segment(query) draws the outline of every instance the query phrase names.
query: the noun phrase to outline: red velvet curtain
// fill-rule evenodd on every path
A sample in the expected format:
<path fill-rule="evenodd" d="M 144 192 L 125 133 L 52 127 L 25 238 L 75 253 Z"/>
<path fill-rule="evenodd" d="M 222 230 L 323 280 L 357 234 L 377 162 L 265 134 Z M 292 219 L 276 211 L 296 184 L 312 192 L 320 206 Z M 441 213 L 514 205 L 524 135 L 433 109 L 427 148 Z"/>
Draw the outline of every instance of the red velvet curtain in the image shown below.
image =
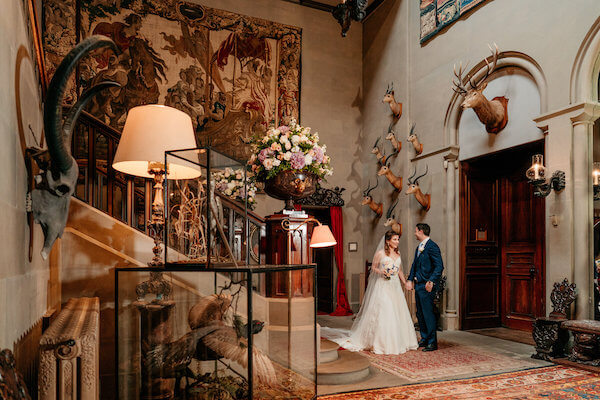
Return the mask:
<path fill-rule="evenodd" d="M 330 207 L 331 229 L 337 243 L 334 249 L 336 262 L 338 270 L 337 281 L 337 309 L 329 315 L 336 316 L 345 316 L 353 314 L 349 304 L 345 285 L 343 255 L 344 246 L 343 235 L 343 221 L 342 208 L 339 206 Z"/>

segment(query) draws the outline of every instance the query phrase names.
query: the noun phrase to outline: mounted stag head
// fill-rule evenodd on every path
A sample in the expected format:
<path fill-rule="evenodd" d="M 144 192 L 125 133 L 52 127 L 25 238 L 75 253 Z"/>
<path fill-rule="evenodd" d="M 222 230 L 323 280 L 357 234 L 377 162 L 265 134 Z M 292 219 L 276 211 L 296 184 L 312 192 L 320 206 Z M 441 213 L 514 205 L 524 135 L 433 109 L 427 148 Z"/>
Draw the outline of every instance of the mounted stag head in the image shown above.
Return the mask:
<path fill-rule="evenodd" d="M 415 198 L 421 205 L 426 212 L 430 209 L 430 202 L 431 198 L 430 194 L 423 194 L 420 188 L 418 183 L 419 179 L 426 175 L 428 172 L 428 167 L 427 165 L 425 173 L 413 179 L 416 174 L 416 166 L 415 171 L 412 176 L 408 180 L 409 184 L 406 193 L 407 195 L 414 194 Z"/>
<path fill-rule="evenodd" d="M 374 202 L 373 197 L 372 199 L 371 193 L 378 185 L 378 178 L 375 186 L 371 188 L 370 186 L 370 182 L 369 180 L 369 185 L 367 189 L 363 192 L 363 198 L 361 204 L 362 205 L 368 205 L 372 211 L 374 211 L 377 215 L 379 217 L 382 215 L 383 211 L 383 203 L 378 203 Z"/>
<path fill-rule="evenodd" d="M 384 224 L 385 227 L 391 227 L 392 230 L 396 233 L 401 236 L 402 234 L 402 224 L 401 224 L 395 219 L 395 215 L 392 214 L 394 209 L 398 203 L 399 199 L 397 199 L 395 203 L 388 210 L 386 214 L 386 221 Z"/>
<path fill-rule="evenodd" d="M 395 132 L 391 129 L 389 129 L 387 136 L 386 135 L 385 139 L 390 140 L 391 143 L 395 149 L 395 150 L 399 152 L 402 148 L 402 142 L 397 139 L 395 135 Z"/>
<path fill-rule="evenodd" d="M 420 155 L 422 153 L 423 149 L 423 144 L 419 142 L 419 140 L 415 132 L 414 132 L 416 125 L 417 124 L 413 124 L 411 128 L 410 133 L 407 139 L 408 142 L 411 142 L 415 150 L 416 155 Z"/>
<path fill-rule="evenodd" d="M 462 108 L 472 108 L 481 122 L 485 125 L 487 132 L 496 134 L 502 130 L 506 125 L 508 121 L 507 108 L 508 99 L 504 97 L 496 97 L 490 101 L 483 94 L 483 90 L 488 86 L 485 81 L 496 68 L 499 51 L 495 43 L 495 50 L 488 46 L 492 52 L 492 59 L 491 64 L 486 57 L 485 61 L 487 70 L 485 74 L 478 80 L 474 82 L 471 76 L 467 75 L 466 79 L 470 85 L 469 89 L 465 88 L 462 77 L 463 71 L 462 62 L 457 73 L 455 64 L 454 69 L 454 74 L 458 81 L 453 80 L 453 90 L 460 95 L 464 96 L 464 100 L 461 105 Z"/>
<path fill-rule="evenodd" d="M 402 190 L 403 178 L 395 175 L 391 172 L 390 167 L 389 156 L 388 159 L 387 163 L 383 164 L 382 165 L 377 173 L 378 176 L 385 175 L 388 180 L 396 189 L 396 190 L 400 191 Z"/>
<path fill-rule="evenodd" d="M 28 211 L 33 213 L 34 220 L 41 225 L 45 237 L 41 256 L 46 259 L 55 240 L 62 235 L 66 224 L 71 196 L 75 189 L 78 176 L 78 167 L 76 161 L 70 153 L 72 133 L 76 120 L 85 106 L 94 95 L 107 88 L 121 85 L 114 82 L 103 82 L 89 89 L 81 95 L 78 101 L 69 111 L 63 123 L 63 101 L 65 91 L 70 75 L 76 66 L 79 60 L 95 49 L 109 47 L 116 53 L 118 52 L 115 43 L 107 37 L 96 35 L 85 39 L 69 52 L 58 67 L 48 87 L 44 108 L 44 128 L 48 149 L 49 161 L 44 159 L 44 155 L 37 155 L 35 159 L 41 170 L 39 175 L 35 177 L 37 187 L 28 195 L 27 204 Z"/>
<path fill-rule="evenodd" d="M 388 103 L 393 115 L 395 119 L 399 119 L 402 114 L 402 103 L 396 102 L 394 96 L 393 83 L 387 87 L 386 92 L 382 100 L 383 103 Z"/>

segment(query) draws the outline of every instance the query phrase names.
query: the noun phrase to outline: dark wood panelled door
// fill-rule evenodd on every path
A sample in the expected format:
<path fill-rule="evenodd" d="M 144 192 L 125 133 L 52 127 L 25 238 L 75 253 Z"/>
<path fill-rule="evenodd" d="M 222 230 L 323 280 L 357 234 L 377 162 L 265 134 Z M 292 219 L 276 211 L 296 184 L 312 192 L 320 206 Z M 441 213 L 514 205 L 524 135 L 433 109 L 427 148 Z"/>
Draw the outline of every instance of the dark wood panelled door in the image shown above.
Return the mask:
<path fill-rule="evenodd" d="M 545 293 L 543 248 L 545 232 L 544 215 L 544 200 L 534 195 L 521 170 L 511 177 L 506 177 L 501 179 L 502 251 L 502 274 L 503 278 L 502 299 L 502 324 L 510 328 L 525 330 L 532 330 L 532 321 L 537 317 L 545 314 L 544 303 Z"/>
<path fill-rule="evenodd" d="M 461 164 L 461 329 L 470 329 L 503 326 L 516 329 L 531 330 L 534 318 L 545 315 L 544 199 L 533 196 L 533 190 L 526 180 L 525 172 L 529 165 L 531 154 L 543 153 L 543 142 L 538 142 Z"/>
<path fill-rule="evenodd" d="M 469 329 L 500 326 L 500 290 L 501 268 L 499 255 L 498 220 L 498 180 L 481 169 L 471 167 L 463 162 L 461 180 L 461 214 L 463 218 L 461 237 L 463 251 L 461 255 L 463 268 L 461 269 L 462 307 L 462 329 Z"/>

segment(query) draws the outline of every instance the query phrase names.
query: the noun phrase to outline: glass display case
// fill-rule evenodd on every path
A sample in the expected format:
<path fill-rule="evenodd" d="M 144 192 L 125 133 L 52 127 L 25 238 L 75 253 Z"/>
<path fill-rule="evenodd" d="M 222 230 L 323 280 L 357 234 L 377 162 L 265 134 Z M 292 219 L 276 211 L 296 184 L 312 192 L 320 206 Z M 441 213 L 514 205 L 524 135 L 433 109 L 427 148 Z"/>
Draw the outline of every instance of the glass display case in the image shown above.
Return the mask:
<path fill-rule="evenodd" d="M 316 324 L 315 288 L 312 284 L 311 293 L 298 299 L 291 297 L 274 299 L 263 296 L 265 284 L 271 274 L 287 272 L 290 281 L 309 272 L 314 280 L 316 265 L 270 265 L 252 266 L 218 265 L 213 266 L 172 264 L 164 268 L 137 267 L 115 269 L 115 320 L 117 390 L 119 399 L 305 399 L 316 398 L 317 337 Z"/>
<path fill-rule="evenodd" d="M 253 213 L 251 209 L 255 203 L 256 186 L 247 180 L 245 163 L 229 157 L 209 147 L 165 152 L 165 165 L 169 166 L 175 157 L 179 163 L 189 163 L 192 168 L 200 170 L 200 177 L 192 179 L 165 179 L 165 242 L 165 264 L 203 264 L 207 265 L 229 263 L 236 265 L 255 265 L 261 263 L 260 250 L 260 238 L 264 233 L 264 222 L 261 217 Z"/>

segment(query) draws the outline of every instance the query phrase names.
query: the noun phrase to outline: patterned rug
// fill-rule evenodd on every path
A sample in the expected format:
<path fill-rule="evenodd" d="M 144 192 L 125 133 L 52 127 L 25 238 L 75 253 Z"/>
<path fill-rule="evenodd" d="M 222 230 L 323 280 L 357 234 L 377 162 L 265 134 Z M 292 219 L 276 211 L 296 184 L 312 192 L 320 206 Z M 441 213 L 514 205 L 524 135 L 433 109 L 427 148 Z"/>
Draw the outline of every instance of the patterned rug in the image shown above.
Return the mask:
<path fill-rule="evenodd" d="M 367 357 L 376 368 L 413 382 L 420 382 L 447 379 L 451 376 L 486 374 L 511 370 L 521 370 L 535 367 L 540 365 L 528 359 L 519 359 L 474 347 L 462 345 L 442 340 L 438 340 L 438 350 L 432 352 L 410 351 L 400 355 L 377 355 L 363 350 L 361 354 Z"/>
<path fill-rule="evenodd" d="M 458 399 L 509 399 L 532 400 L 600 399 L 600 375 L 580 369 L 561 366 L 552 366 L 522 371 L 461 380 L 409 385 L 397 387 L 334 395 L 320 396 L 319 400 L 368 400 L 433 399 L 441 400 Z"/>

